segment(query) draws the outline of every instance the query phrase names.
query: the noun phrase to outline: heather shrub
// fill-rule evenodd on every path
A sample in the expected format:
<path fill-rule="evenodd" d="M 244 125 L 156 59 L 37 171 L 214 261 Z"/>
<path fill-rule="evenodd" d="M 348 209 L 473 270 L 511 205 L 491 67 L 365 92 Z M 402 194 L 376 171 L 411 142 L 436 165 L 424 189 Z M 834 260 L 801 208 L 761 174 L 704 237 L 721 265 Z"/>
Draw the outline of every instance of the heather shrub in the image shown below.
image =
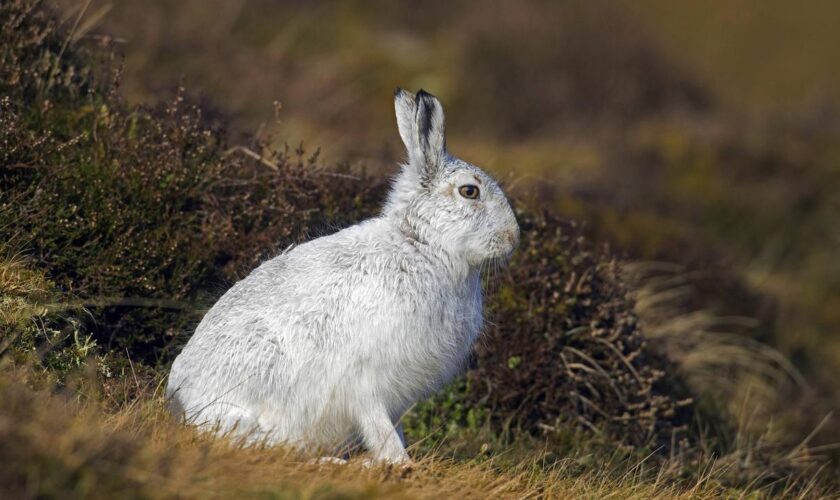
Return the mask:
<path fill-rule="evenodd" d="M 173 342 L 183 338 L 207 301 L 278 248 L 324 230 L 326 224 L 343 224 L 370 212 L 372 205 L 382 184 L 377 180 L 347 174 L 342 166 L 329 171 L 301 149 L 274 151 L 255 140 L 250 148 L 228 148 L 221 133 L 204 126 L 199 108 L 186 104 L 180 97 L 161 109 L 130 108 L 119 99 L 116 84 L 119 74 L 103 64 L 95 71 L 76 62 L 63 47 L 63 36 L 40 9 L 29 11 L 30 2 L 13 2 L 0 7 L 0 21 L 3 27 L 0 109 L 0 140 L 4 144 L 0 166 L 0 238 L 18 242 L 61 289 L 73 293 L 96 315 L 92 325 L 97 341 L 108 346 L 131 349 L 133 355 L 150 361 L 159 358 Z"/>
<path fill-rule="evenodd" d="M 679 409 L 690 404 L 690 399 L 678 400 L 674 385 L 665 377 L 669 366 L 665 359 L 648 349 L 626 289 L 620 277 L 618 263 L 607 251 L 593 248 L 576 225 L 546 213 L 522 212 L 520 222 L 524 235 L 519 254 L 504 273 L 498 291 L 490 296 L 489 306 L 491 313 L 487 339 L 477 351 L 477 368 L 469 374 L 476 388 L 480 383 L 495 390 L 473 395 L 475 403 L 483 398 L 491 414 L 503 416 L 505 425 L 513 424 L 527 428 L 553 424 L 572 415 L 583 425 L 592 428 L 600 421 L 612 432 L 634 444 L 683 438 L 689 413 Z"/>
<path fill-rule="evenodd" d="M 498 283 L 490 286 L 486 335 L 478 344 L 473 365 L 466 376 L 427 406 L 421 406 L 408 419 L 409 428 L 419 430 L 418 434 L 451 430 L 452 420 L 471 430 L 485 425 L 499 435 L 515 429 L 551 435 L 568 423 L 597 432 L 605 432 L 613 439 L 635 446 L 688 444 L 693 414 L 692 399 L 672 375 L 669 361 L 648 347 L 619 272 L 617 261 L 604 249 L 593 248 L 576 224 L 544 212 L 520 210 L 518 214 L 523 242 L 508 267 L 498 270 Z"/>

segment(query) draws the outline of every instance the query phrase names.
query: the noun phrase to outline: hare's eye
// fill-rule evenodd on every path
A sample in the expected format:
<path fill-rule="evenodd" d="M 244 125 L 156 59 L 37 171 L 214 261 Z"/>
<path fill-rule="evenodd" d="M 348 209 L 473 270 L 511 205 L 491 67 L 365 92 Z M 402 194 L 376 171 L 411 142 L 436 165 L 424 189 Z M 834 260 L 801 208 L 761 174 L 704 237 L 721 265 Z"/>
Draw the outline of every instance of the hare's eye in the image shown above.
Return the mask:
<path fill-rule="evenodd" d="M 459 194 L 465 198 L 470 199 L 476 199 L 479 197 L 480 191 L 478 187 L 474 185 L 464 185 L 459 188 Z"/>

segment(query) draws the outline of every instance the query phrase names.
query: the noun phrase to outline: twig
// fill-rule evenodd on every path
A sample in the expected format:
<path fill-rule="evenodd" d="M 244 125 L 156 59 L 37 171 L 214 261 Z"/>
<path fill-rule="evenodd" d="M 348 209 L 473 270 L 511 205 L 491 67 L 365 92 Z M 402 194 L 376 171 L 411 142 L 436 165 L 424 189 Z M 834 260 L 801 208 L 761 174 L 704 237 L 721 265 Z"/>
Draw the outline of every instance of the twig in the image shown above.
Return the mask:
<path fill-rule="evenodd" d="M 133 363 L 131 359 L 130 354 L 127 348 L 125 350 L 129 363 L 135 383 L 136 386 L 139 392 L 140 386 L 139 381 L 136 374 Z"/>
<path fill-rule="evenodd" d="M 281 169 L 277 163 L 271 161 L 263 156 L 244 146 L 238 145 L 240 146 L 235 146 L 229 149 L 223 153 L 223 156 L 230 156 L 231 154 L 239 152 L 258 161 L 264 165 L 278 172 Z"/>

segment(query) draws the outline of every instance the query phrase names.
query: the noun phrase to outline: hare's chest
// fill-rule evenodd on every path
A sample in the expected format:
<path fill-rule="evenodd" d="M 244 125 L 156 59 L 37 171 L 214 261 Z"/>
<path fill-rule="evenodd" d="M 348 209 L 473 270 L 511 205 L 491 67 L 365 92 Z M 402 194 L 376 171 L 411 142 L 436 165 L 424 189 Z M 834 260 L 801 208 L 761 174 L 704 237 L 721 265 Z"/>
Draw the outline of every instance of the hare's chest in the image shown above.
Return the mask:
<path fill-rule="evenodd" d="M 413 372 L 418 381 L 423 381 L 421 393 L 445 383 L 459 372 L 469 354 L 472 346 L 480 332 L 483 321 L 481 292 L 477 279 L 474 286 L 464 286 L 431 293 L 425 297 L 423 303 L 409 312 L 395 336 L 396 341 L 392 344 L 394 357 L 399 360 L 399 370 Z"/>
<path fill-rule="evenodd" d="M 443 337 L 444 342 L 457 345 L 462 350 L 469 350 L 480 331 L 483 320 L 482 308 L 483 304 L 481 290 L 477 282 L 474 287 L 469 286 L 453 291 L 450 296 L 437 304 L 437 310 L 431 310 L 433 329 L 429 334 L 433 336 L 437 335 Z"/>

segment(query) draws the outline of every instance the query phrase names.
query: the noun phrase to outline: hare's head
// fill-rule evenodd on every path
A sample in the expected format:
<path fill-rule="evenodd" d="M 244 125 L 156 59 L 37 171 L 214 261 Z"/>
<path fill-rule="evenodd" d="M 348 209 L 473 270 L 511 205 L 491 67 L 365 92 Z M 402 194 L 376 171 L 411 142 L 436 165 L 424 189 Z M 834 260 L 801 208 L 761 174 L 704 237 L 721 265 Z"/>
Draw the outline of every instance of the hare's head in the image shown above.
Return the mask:
<path fill-rule="evenodd" d="M 464 257 L 471 266 L 478 266 L 488 260 L 508 257 L 519 242 L 519 228 L 513 212 L 502 190 L 492 178 L 479 168 L 449 155 L 446 150 L 444 113 L 441 104 L 433 95 L 421 90 L 415 96 L 398 88 L 395 94 L 395 107 L 399 133 L 407 149 L 408 160 L 397 177 L 385 208 L 386 215 L 396 218 L 401 227 L 413 237 L 441 248 L 451 255 Z"/>

